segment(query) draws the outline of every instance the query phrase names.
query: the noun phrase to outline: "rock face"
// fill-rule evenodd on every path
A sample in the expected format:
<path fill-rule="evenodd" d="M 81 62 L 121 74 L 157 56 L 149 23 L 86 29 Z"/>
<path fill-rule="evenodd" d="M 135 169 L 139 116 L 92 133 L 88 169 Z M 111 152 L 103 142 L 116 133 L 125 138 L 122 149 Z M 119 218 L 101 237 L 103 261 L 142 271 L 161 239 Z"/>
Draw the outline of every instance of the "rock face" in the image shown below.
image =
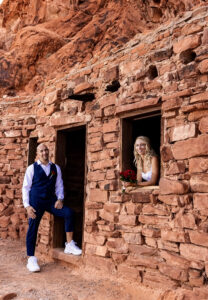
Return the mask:
<path fill-rule="evenodd" d="M 25 238 L 27 223 L 26 213 L 21 201 L 21 187 L 26 166 L 35 160 L 35 150 L 37 143 L 44 142 L 49 146 L 52 161 L 59 163 L 63 171 L 66 190 L 66 205 L 74 204 L 79 221 L 76 234 L 83 249 L 83 259 L 86 264 L 141 282 L 152 287 L 167 287 L 171 290 L 179 286 L 198 289 L 205 284 L 208 273 L 208 242 L 207 238 L 208 224 L 208 174 L 208 142 L 207 119 L 208 104 L 207 33 L 208 6 L 193 7 L 200 1 L 130 1 L 76 1 L 60 5 L 55 2 L 4 1 L 2 8 L 2 28 L 0 78 L 2 96 L 0 103 L 0 237 Z M 118 171 L 133 167 L 132 149 L 136 135 L 149 135 L 160 156 L 160 180 L 157 186 L 133 189 L 123 193 Z M 37 242 L 39 254 L 51 255 L 53 247 L 64 247 L 60 222 L 46 213 L 40 225 Z"/>
<path fill-rule="evenodd" d="M 101 0 L 97 1 L 88 0 L 82 1 L 77 0 L 71 1 L 53 1 L 35 0 L 17 1 L 5 0 L 1 6 L 1 20 L 2 26 L 0 30 L 0 81 L 1 95 L 6 94 L 11 95 L 20 91 L 26 91 L 27 93 L 40 92 L 43 88 L 48 79 L 66 74 L 73 66 L 77 65 L 84 64 L 92 58 L 96 61 L 101 57 L 106 57 L 109 53 L 118 49 L 140 32 L 145 32 L 157 27 L 161 23 L 170 21 L 174 17 L 179 17 L 186 11 L 191 9 L 197 4 L 203 3 L 203 1 L 191 1 L 186 0 L 180 1 L 163 0 L 159 1 L 150 0 L 146 1 L 139 0 L 117 1 L 109 0 L 105 1 Z M 179 51 L 188 47 L 188 42 L 184 41 L 180 46 L 173 45 Z"/>

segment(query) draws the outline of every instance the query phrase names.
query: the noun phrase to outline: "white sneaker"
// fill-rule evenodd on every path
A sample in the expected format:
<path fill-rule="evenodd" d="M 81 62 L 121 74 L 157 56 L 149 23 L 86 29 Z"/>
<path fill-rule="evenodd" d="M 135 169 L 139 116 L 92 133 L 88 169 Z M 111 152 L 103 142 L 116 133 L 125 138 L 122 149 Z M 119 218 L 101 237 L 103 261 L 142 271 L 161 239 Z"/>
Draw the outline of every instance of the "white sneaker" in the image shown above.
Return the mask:
<path fill-rule="evenodd" d="M 32 256 L 28 258 L 27 269 L 31 272 L 39 272 L 40 270 L 40 268 L 38 264 L 37 259 L 35 256 Z"/>
<path fill-rule="evenodd" d="M 78 247 L 74 241 L 73 240 L 69 243 L 66 242 L 65 245 L 64 253 L 69 254 L 77 255 L 81 255 L 82 254 L 82 250 Z"/>

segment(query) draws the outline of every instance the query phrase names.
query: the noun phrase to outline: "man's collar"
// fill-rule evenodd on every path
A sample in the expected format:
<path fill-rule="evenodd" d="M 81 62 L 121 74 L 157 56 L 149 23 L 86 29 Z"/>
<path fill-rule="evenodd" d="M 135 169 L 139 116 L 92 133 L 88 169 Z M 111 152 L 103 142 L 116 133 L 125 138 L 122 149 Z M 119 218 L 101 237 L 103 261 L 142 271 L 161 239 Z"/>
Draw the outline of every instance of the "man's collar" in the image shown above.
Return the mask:
<path fill-rule="evenodd" d="M 42 164 L 40 160 L 37 160 L 37 164 L 39 165 Z M 53 164 L 52 163 L 50 160 L 47 165 L 49 164 Z"/>

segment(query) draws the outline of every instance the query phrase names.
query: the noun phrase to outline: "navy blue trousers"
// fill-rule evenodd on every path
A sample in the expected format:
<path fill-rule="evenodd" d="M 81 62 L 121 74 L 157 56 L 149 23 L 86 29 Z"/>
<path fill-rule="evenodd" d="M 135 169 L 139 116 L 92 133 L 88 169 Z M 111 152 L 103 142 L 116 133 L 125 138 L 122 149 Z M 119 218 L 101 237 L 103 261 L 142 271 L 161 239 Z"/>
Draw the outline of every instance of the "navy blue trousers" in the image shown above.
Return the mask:
<path fill-rule="evenodd" d="M 65 222 L 65 232 L 73 232 L 74 230 L 74 214 L 73 210 L 68 207 L 64 206 L 60 209 L 56 209 L 53 204 L 34 204 L 33 202 L 32 206 L 36 211 L 36 217 L 35 219 L 29 218 L 29 227 L 27 233 L 26 239 L 27 255 L 30 256 L 34 256 L 38 229 L 41 219 L 45 211 L 46 211 L 58 217 L 63 217 Z"/>

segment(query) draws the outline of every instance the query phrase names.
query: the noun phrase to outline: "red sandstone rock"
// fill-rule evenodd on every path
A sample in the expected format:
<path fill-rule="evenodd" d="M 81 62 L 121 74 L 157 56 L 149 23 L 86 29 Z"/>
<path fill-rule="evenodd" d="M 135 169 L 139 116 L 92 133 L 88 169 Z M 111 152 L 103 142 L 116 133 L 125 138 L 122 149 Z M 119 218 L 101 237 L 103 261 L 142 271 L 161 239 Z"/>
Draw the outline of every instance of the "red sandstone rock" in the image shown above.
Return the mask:
<path fill-rule="evenodd" d="M 178 266 L 176 267 L 182 267 L 180 268 L 185 269 L 189 268 L 190 264 L 189 260 L 185 259 L 179 255 L 178 254 L 167 251 L 162 250 L 161 253 L 161 257 L 167 261 L 168 265 Z"/>
<path fill-rule="evenodd" d="M 154 205 L 148 204 L 144 206 L 143 205 L 142 213 L 145 215 L 152 215 L 167 216 L 169 215 L 169 212 L 165 209 L 162 207 L 155 207 Z"/>
<path fill-rule="evenodd" d="M 166 175 L 168 175 L 181 174 L 185 172 L 185 166 L 184 162 L 173 162 L 169 164 L 169 167 L 167 171 L 166 170 Z"/>
<path fill-rule="evenodd" d="M 150 197 L 151 193 L 144 191 L 142 192 L 135 192 L 133 193 L 129 196 L 133 203 L 146 203 L 151 202 L 151 201 Z M 125 195 L 124 196 L 125 198 Z"/>
<path fill-rule="evenodd" d="M 188 242 L 189 240 L 188 235 L 183 232 L 173 231 L 161 230 L 161 239 L 164 240 L 176 242 Z"/>
<path fill-rule="evenodd" d="M 142 224 L 151 225 L 157 225 L 162 227 L 162 228 L 164 227 L 169 228 L 169 224 L 170 218 L 165 216 L 162 217 L 154 216 L 141 215 L 139 216 L 139 220 Z"/>
<path fill-rule="evenodd" d="M 128 245 L 123 241 L 125 240 L 121 238 L 113 239 L 112 238 L 108 240 L 106 244 L 109 251 L 120 253 L 127 253 L 128 251 Z"/>
<path fill-rule="evenodd" d="M 137 217 L 133 215 L 120 215 L 119 218 L 119 223 L 123 225 L 136 225 Z"/>
<path fill-rule="evenodd" d="M 105 210 L 111 213 L 119 213 L 120 211 L 120 205 L 115 203 L 107 203 L 105 204 L 104 205 L 104 210 Z"/>
<path fill-rule="evenodd" d="M 205 135 L 201 135 L 196 138 L 192 138 L 185 141 L 181 141 L 177 142 L 172 146 L 172 150 L 174 158 L 177 159 L 183 159 L 190 158 L 195 156 L 206 155 L 208 154 L 208 136 Z"/>
<path fill-rule="evenodd" d="M 205 117 L 201 119 L 199 125 L 199 130 L 203 133 L 207 133 L 208 131 L 208 117 Z"/>
<path fill-rule="evenodd" d="M 193 36 L 189 36 L 184 39 L 174 43 L 173 46 L 173 51 L 176 53 L 180 53 L 185 50 L 189 49 L 193 49 L 200 45 L 201 40 L 199 35 L 195 35 Z"/>
<path fill-rule="evenodd" d="M 197 192 L 206 192 L 204 193 L 208 192 L 208 174 L 201 174 L 197 175 L 192 175 L 190 181 L 190 186 L 192 191 Z"/>
<path fill-rule="evenodd" d="M 3 228 L 8 226 L 10 222 L 10 217 L 8 216 L 3 216 L 1 217 L 0 218 L 0 227 L 2 227 Z"/>
<path fill-rule="evenodd" d="M 159 239 L 157 241 L 157 247 L 162 250 L 167 250 L 167 251 L 179 253 L 179 247 L 177 243 L 163 240 Z"/>
<path fill-rule="evenodd" d="M 188 281 L 188 271 L 178 267 L 170 266 L 166 265 L 165 263 L 161 263 L 160 265 L 159 263 L 159 269 L 162 274 L 168 276 L 173 279 L 178 280 L 183 282 Z"/>
<path fill-rule="evenodd" d="M 195 193 L 193 198 L 194 206 L 195 209 L 200 210 L 202 215 L 208 215 L 208 193 Z"/>
<path fill-rule="evenodd" d="M 105 220 L 110 222 L 114 222 L 115 220 L 115 215 L 112 213 L 110 213 L 104 210 L 102 210 L 99 214 L 100 217 Z"/>
<path fill-rule="evenodd" d="M 103 246 L 106 240 L 106 238 L 105 237 L 94 234 L 89 234 L 85 233 L 84 237 L 86 242 L 92 244 L 99 245 Z"/>
<path fill-rule="evenodd" d="M 172 151 L 170 146 L 168 145 L 163 145 L 161 148 L 161 156 L 163 161 L 165 162 L 171 160 L 173 157 Z"/>
<path fill-rule="evenodd" d="M 160 184 L 160 192 L 162 195 L 173 194 L 183 194 L 187 193 L 188 189 L 188 188 L 187 184 L 184 183 L 179 181 L 170 180 L 165 178 L 161 178 L 160 181 L 159 186 Z"/>
<path fill-rule="evenodd" d="M 199 71 L 203 74 L 203 73 L 207 73 L 208 71 L 208 58 L 207 60 L 203 60 L 198 66 Z"/>
<path fill-rule="evenodd" d="M 102 191 L 98 189 L 92 189 L 94 190 L 90 190 L 90 192 L 89 197 L 90 201 L 96 202 L 100 202 L 104 203 L 107 202 L 108 196 L 108 192 L 106 191 Z"/>
<path fill-rule="evenodd" d="M 194 215 L 190 213 L 188 214 L 183 214 L 179 212 L 176 216 L 174 220 L 174 226 L 180 228 L 187 228 L 196 229 L 196 224 Z M 187 240 L 188 240 L 187 236 L 186 239 Z"/>
<path fill-rule="evenodd" d="M 187 125 L 176 127 L 173 130 L 171 138 L 171 141 L 175 141 L 184 140 L 193 137 L 195 137 L 196 133 L 196 125 L 194 123 L 190 123 Z"/>
<path fill-rule="evenodd" d="M 156 256 L 151 256 L 151 260 L 150 257 L 143 255 L 136 255 L 130 254 L 127 259 L 127 264 L 131 266 L 143 266 L 148 267 L 152 269 L 157 269 L 157 268 L 160 262 L 161 264 L 162 259 L 155 255 Z"/>
<path fill-rule="evenodd" d="M 149 7 L 149 3 L 139 2 L 125 2 L 125 4 L 117 3 L 110 0 L 103 5 L 102 1 L 95 2 L 91 1 L 84 1 L 77 5 L 76 10 L 69 2 L 51 1 L 45 2 L 41 0 L 40 2 L 27 0 L 27 6 L 21 1 L 11 3 L 7 0 L 2 6 L 4 12 L 3 19 L 3 26 L 5 26 L 7 31 L 7 39 L 2 43 L 2 47 L 9 50 L 5 55 L 7 62 L 12 66 L 7 70 L 8 78 L 3 87 L 24 87 L 30 80 L 30 90 L 42 90 L 41 81 L 47 76 L 46 73 L 49 70 L 55 74 L 58 72 L 67 72 L 67 69 L 75 64 L 75 61 L 84 61 L 92 57 L 95 53 L 99 55 L 102 50 L 110 51 L 112 49 L 121 46 L 134 36 L 139 31 L 143 31 L 151 27 L 156 27 L 158 23 L 162 22 L 168 18 L 171 11 L 186 10 L 186 4 L 180 5 L 171 1 L 165 7 L 159 4 Z M 115 66 L 115 70 L 111 68 L 110 77 L 105 76 L 105 80 L 112 80 L 117 78 L 117 70 Z M 110 23 L 114 24 L 115 32 L 108 26 Z M 15 40 L 12 46 L 12 52 L 10 46 L 15 35 Z M 37 40 L 42 42 L 38 45 Z M 28 52 L 29 48 L 34 50 Z M 10 54 L 13 53 L 14 60 Z"/>
<path fill-rule="evenodd" d="M 174 98 L 174 95 L 170 97 L 173 98 L 168 101 L 163 102 L 162 107 L 163 110 L 166 111 L 173 110 L 179 108 L 182 104 L 183 100 L 182 102 L 182 99 L 178 98 Z"/>
<path fill-rule="evenodd" d="M 208 113 L 208 110 L 204 109 L 205 110 L 198 110 L 190 113 L 188 117 L 188 120 L 191 121 L 196 121 L 202 118 L 202 117 L 206 117 Z"/>
<path fill-rule="evenodd" d="M 189 160 L 189 172 L 192 173 L 199 173 L 206 172 L 208 169 L 208 162 L 206 158 L 193 158 Z"/>
<path fill-rule="evenodd" d="M 180 252 L 182 256 L 189 260 L 200 260 L 205 261 L 208 254 L 208 249 L 204 247 L 197 246 L 192 244 L 180 244 Z"/>
<path fill-rule="evenodd" d="M 141 233 L 125 233 L 124 232 L 123 237 L 125 241 L 126 242 L 130 244 L 142 244 L 142 240 Z"/>
<path fill-rule="evenodd" d="M 190 102 L 192 103 L 201 101 L 206 100 L 208 99 L 208 93 L 206 90 L 206 92 L 195 95 L 191 97 L 191 101 Z"/>
<path fill-rule="evenodd" d="M 161 233 L 159 229 L 149 228 L 143 228 L 142 231 L 142 235 L 146 236 L 147 237 L 155 237 L 153 238 L 157 237 L 160 237 L 161 235 Z"/>
<path fill-rule="evenodd" d="M 93 210 L 94 211 L 88 210 L 85 215 L 86 221 L 87 224 L 90 225 L 94 223 L 96 220 L 97 222 L 98 216 L 98 212 Z"/>
<path fill-rule="evenodd" d="M 203 246 L 208 247 L 208 237 L 207 233 L 203 233 L 195 231 L 189 231 L 189 234 L 191 242 L 192 243 L 194 244 Z"/>
<path fill-rule="evenodd" d="M 168 287 L 174 289 L 178 286 L 177 282 L 175 280 L 171 280 L 168 276 L 162 275 L 159 270 L 153 270 L 149 269 L 144 275 L 143 280 L 144 285 L 150 286 L 153 288 L 166 288 Z"/>

